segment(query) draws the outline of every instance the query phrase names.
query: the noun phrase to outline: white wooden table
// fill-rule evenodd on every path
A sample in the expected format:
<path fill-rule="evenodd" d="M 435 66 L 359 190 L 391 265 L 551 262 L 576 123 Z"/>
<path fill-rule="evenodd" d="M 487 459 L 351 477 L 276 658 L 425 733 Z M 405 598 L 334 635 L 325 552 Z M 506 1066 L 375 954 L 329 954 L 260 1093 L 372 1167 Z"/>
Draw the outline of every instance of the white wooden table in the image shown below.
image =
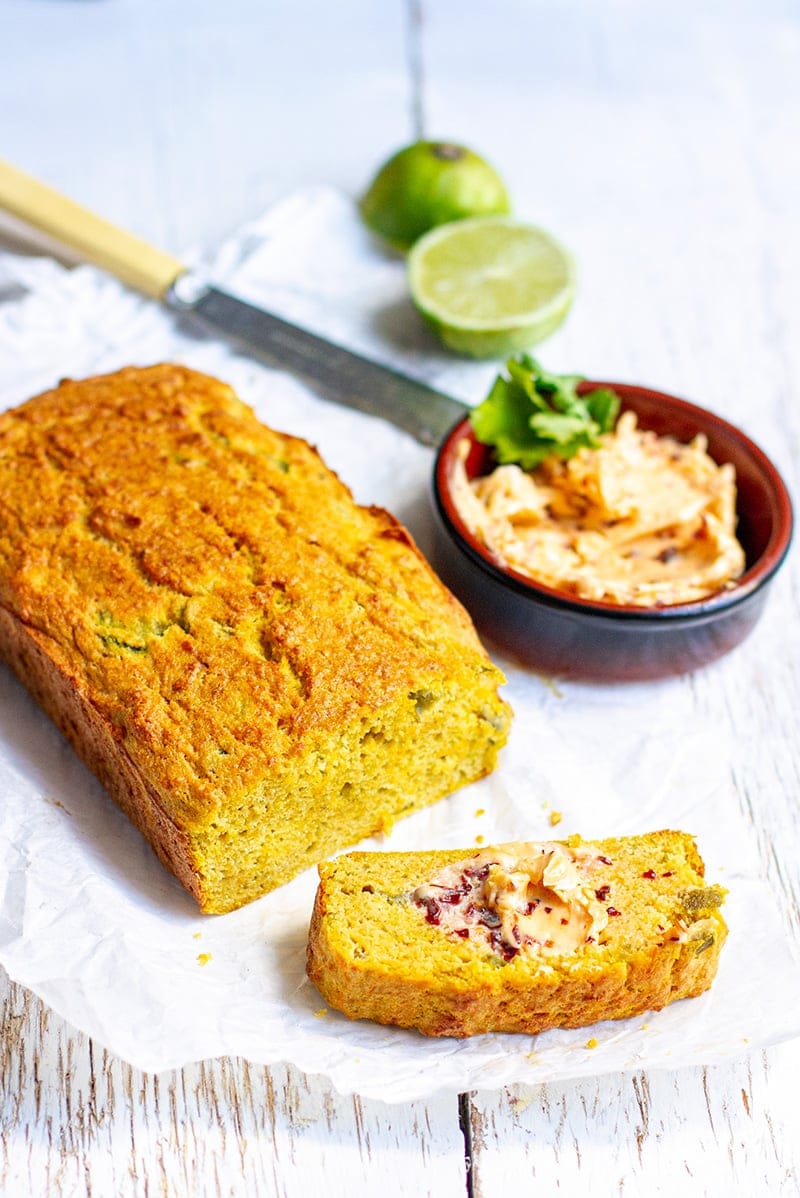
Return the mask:
<path fill-rule="evenodd" d="M 750 430 L 777 459 L 793 489 L 797 484 L 800 276 L 800 11 L 787 1 L 636 5 L 617 0 L 510 1 L 493 7 L 475 0 L 301 1 L 228 0 L 0 0 L 0 154 L 167 250 L 214 243 L 280 196 L 311 183 L 328 182 L 357 193 L 379 161 L 418 132 L 464 140 L 489 154 L 509 182 L 519 212 L 560 234 L 575 250 L 581 269 L 581 295 L 570 325 L 570 365 L 591 374 L 647 382 L 725 410 L 732 387 L 751 392 Z M 209 1062 L 164 1075 L 145 1075 L 112 1057 L 3 976 L 0 980 L 0 1192 L 5 1195 L 429 1194 L 436 1195 L 527 1193 L 771 1195 L 800 1193 L 797 1083 L 800 1043 L 795 1041 L 709 1068 L 631 1074 L 390 1106 L 337 1096 L 322 1079 L 233 1059 Z M 730 769 L 769 880 L 796 940 L 800 934 L 800 780 L 797 762 L 800 577 L 791 558 L 760 627 L 728 662 L 684 680 L 686 718 L 710 713 L 738 744 Z M 7 227 L 0 245 L 22 248 L 17 232 Z"/>

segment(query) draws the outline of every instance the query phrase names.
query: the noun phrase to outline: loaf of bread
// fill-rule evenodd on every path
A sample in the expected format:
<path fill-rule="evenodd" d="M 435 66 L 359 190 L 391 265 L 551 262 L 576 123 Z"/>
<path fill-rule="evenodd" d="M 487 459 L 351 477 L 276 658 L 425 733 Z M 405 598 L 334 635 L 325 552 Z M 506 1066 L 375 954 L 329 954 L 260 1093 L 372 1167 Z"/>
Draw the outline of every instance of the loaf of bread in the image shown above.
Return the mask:
<path fill-rule="evenodd" d="M 488 659 L 466 614 L 433 574 L 404 529 L 384 510 L 361 507 L 308 443 L 264 427 L 226 385 L 178 365 L 163 365 L 68 382 L 0 416 L 0 653 L 205 912 L 227 912 L 283 883 L 319 860 L 491 771 L 507 734 L 510 710 L 497 693 L 503 677 Z"/>
<path fill-rule="evenodd" d="M 428 1035 L 463 1037 L 486 1032 L 536 1033 L 556 1027 L 570 1028 L 639 1014 L 705 991 L 713 981 L 726 928 L 719 911 L 725 891 L 705 884 L 703 864 L 692 837 L 680 832 L 664 831 L 635 837 L 583 842 L 577 836 L 565 842 L 515 843 L 486 849 L 403 853 L 348 853 L 322 865 L 308 941 L 307 972 L 328 1004 L 349 1017 L 414 1028 Z"/>

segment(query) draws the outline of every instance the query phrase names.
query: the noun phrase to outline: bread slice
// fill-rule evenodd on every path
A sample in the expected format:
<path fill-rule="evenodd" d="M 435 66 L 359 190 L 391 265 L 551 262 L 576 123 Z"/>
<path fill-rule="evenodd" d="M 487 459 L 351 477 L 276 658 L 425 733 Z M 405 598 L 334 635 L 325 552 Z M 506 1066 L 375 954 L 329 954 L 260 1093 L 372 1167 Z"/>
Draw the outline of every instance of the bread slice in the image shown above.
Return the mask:
<path fill-rule="evenodd" d="M 5 658 L 173 872 L 208 913 L 228 911 L 277 886 L 319 860 L 491 771 L 508 732 L 510 711 L 497 692 L 503 676 L 487 657 L 465 612 L 437 579 L 405 530 L 385 510 L 361 507 L 308 443 L 264 427 L 226 384 L 180 366 L 162 365 L 63 384 L 0 417 L 0 655 Z"/>
<path fill-rule="evenodd" d="M 328 1004 L 348 1016 L 416 1029 L 428 1035 L 463 1037 L 486 1032 L 534 1033 L 632 1016 L 705 991 L 713 981 L 726 928 L 719 911 L 725 891 L 705 884 L 703 863 L 692 838 L 683 832 L 662 831 L 628 838 L 501 845 L 490 849 L 394 853 L 349 853 L 322 865 L 308 941 L 307 972 Z"/>

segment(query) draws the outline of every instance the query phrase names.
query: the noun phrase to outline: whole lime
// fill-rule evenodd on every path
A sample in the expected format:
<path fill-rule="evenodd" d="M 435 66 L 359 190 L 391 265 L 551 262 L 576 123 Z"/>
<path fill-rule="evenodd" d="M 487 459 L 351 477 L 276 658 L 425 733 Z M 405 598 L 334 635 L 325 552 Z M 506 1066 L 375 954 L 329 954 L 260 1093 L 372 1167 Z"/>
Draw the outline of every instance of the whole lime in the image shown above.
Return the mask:
<path fill-rule="evenodd" d="M 504 183 L 495 170 L 483 158 L 464 146 L 443 141 L 419 141 L 397 152 L 380 168 L 360 202 L 362 216 L 370 228 L 398 249 L 406 250 L 423 234 L 437 226 L 467 217 L 510 213 L 510 202 Z"/>

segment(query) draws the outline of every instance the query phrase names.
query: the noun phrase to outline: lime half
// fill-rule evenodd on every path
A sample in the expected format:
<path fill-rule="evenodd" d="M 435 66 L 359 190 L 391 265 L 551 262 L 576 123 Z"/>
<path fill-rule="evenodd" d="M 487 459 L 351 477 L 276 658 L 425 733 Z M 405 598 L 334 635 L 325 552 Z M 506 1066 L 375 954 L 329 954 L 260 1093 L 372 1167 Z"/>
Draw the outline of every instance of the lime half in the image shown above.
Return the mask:
<path fill-rule="evenodd" d="M 478 358 L 503 357 L 543 341 L 565 320 L 575 290 L 575 272 L 571 254 L 545 230 L 508 217 L 487 216 L 458 221 L 431 230 L 413 246 L 408 259 L 409 288 L 415 305 L 447 347 Z"/>
<path fill-rule="evenodd" d="M 397 152 L 380 168 L 360 202 L 362 216 L 371 229 L 399 249 L 406 250 L 423 234 L 435 226 L 468 217 L 511 211 L 508 195 L 500 176 L 483 158 L 464 146 L 448 142 L 419 141 Z"/>

